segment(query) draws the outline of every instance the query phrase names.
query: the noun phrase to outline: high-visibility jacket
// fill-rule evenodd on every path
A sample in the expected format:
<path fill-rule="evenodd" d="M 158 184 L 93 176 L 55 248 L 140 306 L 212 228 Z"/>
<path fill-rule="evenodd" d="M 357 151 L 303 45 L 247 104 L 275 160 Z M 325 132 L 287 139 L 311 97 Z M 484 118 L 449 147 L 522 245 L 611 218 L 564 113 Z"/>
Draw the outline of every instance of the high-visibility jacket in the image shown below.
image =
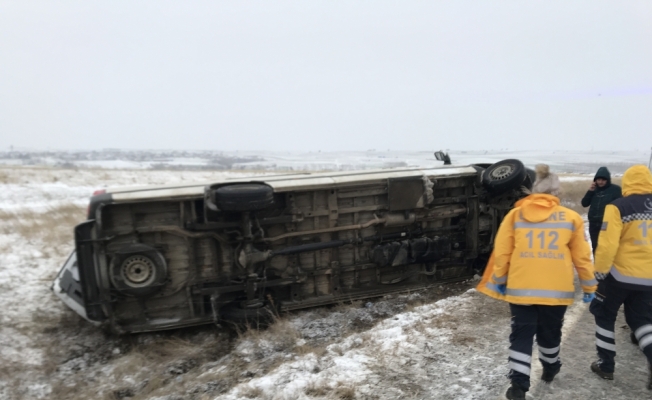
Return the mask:
<path fill-rule="evenodd" d="M 494 270 L 495 257 L 495 253 L 493 250 L 485 267 L 480 283 L 477 285 L 476 290 L 490 297 L 501 300 L 505 300 L 505 296 L 502 294 L 496 291 L 495 284 L 491 280 Z M 527 197 L 517 201 L 513 207 L 520 207 L 527 198 Z"/>
<path fill-rule="evenodd" d="M 599 237 L 596 253 L 595 269 L 598 274 L 609 274 L 619 284 L 635 290 L 652 290 L 652 175 L 647 167 L 643 165 L 637 165 L 628 169 L 623 176 L 622 183 L 624 197 L 614 201 L 606 207 L 602 228 Z"/>
<path fill-rule="evenodd" d="M 520 205 L 509 212 L 502 222 L 496 237 L 494 251 L 494 272 L 486 287 L 496 292 L 496 284 L 507 284 L 505 300 L 515 304 L 561 305 L 572 304 L 574 297 L 574 275 L 573 266 L 577 270 L 584 293 L 594 293 L 597 287 L 591 256 L 591 250 L 585 236 L 583 219 L 575 212 L 560 205 L 559 198 L 545 194 L 532 194 L 524 199 Z"/>

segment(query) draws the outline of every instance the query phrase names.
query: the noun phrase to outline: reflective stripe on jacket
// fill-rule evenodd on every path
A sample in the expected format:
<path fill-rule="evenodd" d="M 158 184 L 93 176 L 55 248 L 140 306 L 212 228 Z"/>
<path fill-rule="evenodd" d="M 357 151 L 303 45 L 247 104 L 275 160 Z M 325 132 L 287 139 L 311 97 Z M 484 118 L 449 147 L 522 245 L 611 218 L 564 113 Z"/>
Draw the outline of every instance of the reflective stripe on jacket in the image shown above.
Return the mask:
<path fill-rule="evenodd" d="M 639 164 L 628 169 L 622 177 L 624 197 L 619 199 L 606 207 L 603 223 L 598 242 L 598 247 L 596 251 L 596 272 L 606 274 L 610 272 L 612 277 L 622 285 L 626 285 L 635 290 L 652 290 L 652 175 L 647 167 Z"/>
<path fill-rule="evenodd" d="M 574 275 L 573 266 L 577 270 L 583 291 L 587 293 L 595 292 L 597 283 L 594 277 L 594 269 L 591 260 L 591 249 L 585 237 L 584 224 L 579 214 L 560 205 L 558 197 L 545 194 L 531 194 L 519 206 L 510 211 L 501 224 L 495 242 L 495 256 L 493 276 L 486 285 L 489 290 L 506 279 L 507 287 L 505 301 L 517 304 L 564 305 L 572 304 L 574 297 Z"/>
<path fill-rule="evenodd" d="M 492 252 L 490 257 L 485 268 L 482 279 L 476 288 L 476 290 L 490 297 L 501 300 L 505 300 L 505 296 L 500 293 L 497 289 L 495 281 L 497 279 L 494 274 L 494 261 L 495 259 L 494 252 Z M 507 276 L 504 276 L 505 281 Z M 494 282 L 491 282 L 493 278 Z"/>

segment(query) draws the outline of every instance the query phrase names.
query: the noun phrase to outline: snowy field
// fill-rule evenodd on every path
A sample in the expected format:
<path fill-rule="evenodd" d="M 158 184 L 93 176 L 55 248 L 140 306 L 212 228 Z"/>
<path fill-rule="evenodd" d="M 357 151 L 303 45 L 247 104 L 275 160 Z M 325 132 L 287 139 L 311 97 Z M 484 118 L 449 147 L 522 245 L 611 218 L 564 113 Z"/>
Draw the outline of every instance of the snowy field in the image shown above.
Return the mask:
<path fill-rule="evenodd" d="M 83 219 L 88 195 L 100 187 L 199 181 L 240 174 L 236 172 L 208 172 L 0 167 L 0 399 L 156 399 L 161 400 L 204 399 L 502 399 L 507 386 L 507 349 L 510 318 L 507 305 L 479 294 L 472 289 L 476 282 L 442 286 L 425 291 L 292 313 L 281 317 L 269 330 L 240 332 L 213 326 L 117 337 L 92 326 L 64 306 L 49 290 L 50 282 L 72 249 L 72 227 Z M 636 399 L 652 397 L 646 389 L 646 363 L 643 354 L 628 341 L 629 332 L 621 316 L 617 324 L 618 361 L 615 382 L 600 381 L 588 369 L 595 356 L 592 316 L 587 306 L 578 301 L 567 312 L 561 356 L 564 367 L 552 385 L 540 384 L 534 375 L 531 399 Z M 567 176 L 562 179 L 585 187 L 591 180 L 585 176 Z"/>
<path fill-rule="evenodd" d="M 436 148 L 426 151 L 410 151 L 380 150 L 337 152 L 282 152 L 254 151 L 239 152 L 129 151 L 81 152 L 38 152 L 34 151 L 18 152 L 0 152 L 0 165 L 19 165 L 23 164 L 53 166 L 60 165 L 81 168 L 128 169 L 220 169 L 216 161 L 222 158 L 233 160 L 230 169 L 241 170 L 307 171 L 368 169 L 412 166 L 429 167 L 441 165 L 434 157 L 433 152 Z M 649 148 L 636 151 L 595 151 L 589 148 L 584 151 L 546 151 L 540 150 L 522 151 L 498 150 L 476 151 L 466 151 L 453 149 L 449 151 L 453 164 L 492 163 L 505 159 L 518 158 L 529 168 L 538 163 L 549 163 L 555 172 L 568 173 L 593 173 L 600 165 L 607 165 L 614 172 L 620 174 L 629 166 L 635 164 L 647 164 L 650 156 Z"/>

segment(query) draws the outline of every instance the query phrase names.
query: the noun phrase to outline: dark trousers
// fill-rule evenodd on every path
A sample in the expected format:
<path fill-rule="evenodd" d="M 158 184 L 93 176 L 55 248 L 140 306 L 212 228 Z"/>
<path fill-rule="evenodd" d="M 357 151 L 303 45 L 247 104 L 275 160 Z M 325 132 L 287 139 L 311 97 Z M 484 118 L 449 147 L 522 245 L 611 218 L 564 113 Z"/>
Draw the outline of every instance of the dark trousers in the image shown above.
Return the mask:
<path fill-rule="evenodd" d="M 624 304 L 625 308 L 625 319 L 639 341 L 639 346 L 646 356 L 648 361 L 652 363 L 652 292 L 627 289 L 614 282 L 613 278 L 609 277 L 600 283 L 595 297 L 590 306 L 590 311 L 594 315 L 596 323 L 596 347 L 599 359 L 600 367 L 604 372 L 614 372 L 616 351 L 615 342 L 615 323 L 620 306 Z"/>
<path fill-rule="evenodd" d="M 509 355 L 509 362 L 510 372 L 509 377 L 513 384 L 520 386 L 525 391 L 529 390 L 533 339 L 536 334 L 539 351 L 539 359 L 545 370 L 552 372 L 558 372 L 561 367 L 561 362 L 559 356 L 563 319 L 567 306 L 556 306 L 534 305 L 529 306 L 510 304 L 511 315 L 512 313 Z"/>
<path fill-rule="evenodd" d="M 589 234 L 591 241 L 593 251 L 594 255 L 598 245 L 599 232 L 600 233 L 602 226 L 602 222 L 589 222 Z"/>

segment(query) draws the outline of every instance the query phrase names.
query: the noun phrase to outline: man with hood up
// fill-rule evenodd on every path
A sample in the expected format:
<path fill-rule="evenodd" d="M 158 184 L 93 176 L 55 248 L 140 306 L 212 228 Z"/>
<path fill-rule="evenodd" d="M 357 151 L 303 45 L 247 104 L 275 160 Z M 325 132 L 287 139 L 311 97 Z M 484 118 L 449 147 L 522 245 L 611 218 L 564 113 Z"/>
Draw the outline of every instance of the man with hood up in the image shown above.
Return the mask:
<path fill-rule="evenodd" d="M 589 207 L 588 215 L 589 225 L 589 233 L 591 240 L 594 254 L 598 245 L 599 236 L 606 205 L 623 196 L 620 186 L 611 183 L 611 177 L 609 169 L 603 166 L 599 168 L 589 189 L 581 201 L 582 207 Z"/>
<path fill-rule="evenodd" d="M 652 305 L 652 175 L 645 165 L 637 165 L 628 169 L 623 176 L 623 197 L 606 206 L 604 218 L 595 255 L 596 278 L 600 281 L 595 299 L 591 303 L 590 310 L 596 320 L 596 346 L 599 360 L 591 364 L 591 370 L 603 379 L 613 380 L 615 361 L 615 322 L 619 308 L 624 303 L 626 323 L 632 328 L 634 338 L 647 358 L 649 371 L 647 388 L 652 390 Z"/>
<path fill-rule="evenodd" d="M 550 383 L 561 369 L 560 350 L 562 322 L 566 309 L 574 300 L 574 269 L 577 270 L 584 293 L 584 301 L 589 302 L 593 299 L 597 283 L 591 258 L 591 250 L 585 238 L 583 221 L 579 214 L 560 205 L 560 199 L 550 193 L 559 193 L 559 180 L 547 170 L 548 184 L 534 184 L 532 194 L 518 202 L 502 221 L 496 237 L 493 255 L 493 274 L 482 290 L 487 295 L 509 302 L 512 315 L 509 354 L 510 379 L 512 384 L 505 395 L 509 399 L 525 399 L 525 393 L 529 390 L 533 343 L 533 336 L 537 336 L 539 359 L 543 367 L 542 381 Z"/>

